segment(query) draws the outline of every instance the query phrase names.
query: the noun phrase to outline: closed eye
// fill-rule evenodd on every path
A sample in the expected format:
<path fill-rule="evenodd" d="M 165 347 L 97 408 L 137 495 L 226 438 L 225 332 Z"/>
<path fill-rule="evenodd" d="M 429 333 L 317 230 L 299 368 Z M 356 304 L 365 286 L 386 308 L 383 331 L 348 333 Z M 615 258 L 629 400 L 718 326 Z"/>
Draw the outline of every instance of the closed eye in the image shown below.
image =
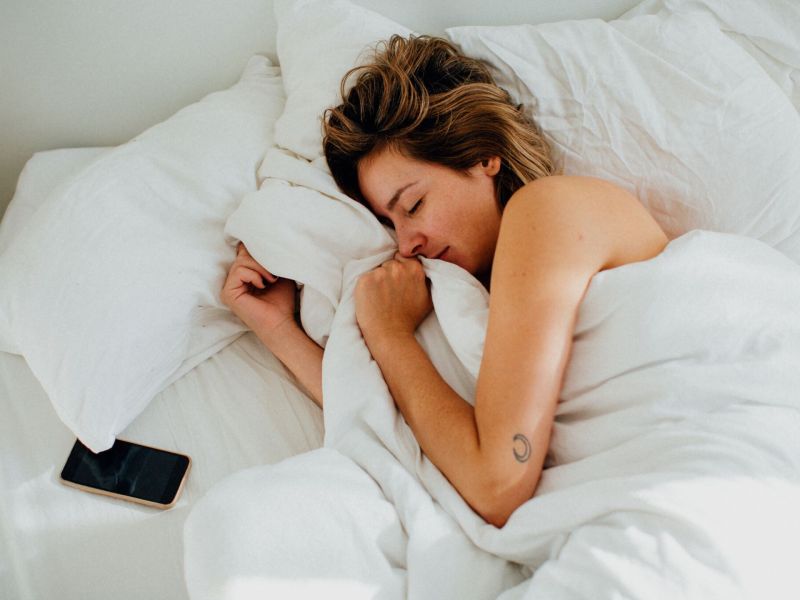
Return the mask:
<path fill-rule="evenodd" d="M 379 222 L 384 225 L 390 228 L 390 229 L 394 229 L 394 226 L 391 220 L 385 217 L 377 217 Z"/>
<path fill-rule="evenodd" d="M 413 206 L 408 212 L 409 215 L 413 215 L 419 208 L 421 206 L 423 201 L 420 198 Z"/>

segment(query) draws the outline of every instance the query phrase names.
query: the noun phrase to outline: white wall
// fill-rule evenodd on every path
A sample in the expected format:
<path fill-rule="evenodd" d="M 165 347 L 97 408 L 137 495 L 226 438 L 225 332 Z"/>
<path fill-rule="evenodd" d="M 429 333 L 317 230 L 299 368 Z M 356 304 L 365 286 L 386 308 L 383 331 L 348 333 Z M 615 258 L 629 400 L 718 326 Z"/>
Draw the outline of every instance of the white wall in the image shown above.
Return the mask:
<path fill-rule="evenodd" d="M 262 53 L 275 59 L 274 22 L 271 0 L 0 0 L 0 214 L 11 199 L 20 170 L 34 152 L 61 147 L 103 146 L 120 144 L 209 92 L 232 85 L 250 54 Z M 472 24 L 542 22 L 585 17 L 614 18 L 636 4 L 636 0 L 355 0 L 419 32 L 441 34 L 446 26 Z"/>

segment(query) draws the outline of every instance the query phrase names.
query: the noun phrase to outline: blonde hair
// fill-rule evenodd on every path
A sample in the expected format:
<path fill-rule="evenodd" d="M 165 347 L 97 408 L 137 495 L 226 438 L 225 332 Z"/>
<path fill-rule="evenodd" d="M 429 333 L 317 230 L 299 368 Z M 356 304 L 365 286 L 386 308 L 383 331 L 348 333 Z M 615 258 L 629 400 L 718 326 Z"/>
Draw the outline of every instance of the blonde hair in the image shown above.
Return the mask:
<path fill-rule="evenodd" d="M 541 131 L 494 81 L 486 66 L 477 60 L 461 55 L 453 45 L 444 39 L 428 36 L 403 37 L 396 35 L 376 46 L 372 62 L 349 70 L 341 82 L 342 104 L 325 110 L 323 148 L 330 169 L 336 182 L 344 193 L 366 204 L 358 185 L 357 167 L 360 160 L 371 153 L 389 146 L 414 159 L 442 165 L 463 172 L 493 155 L 501 158 L 501 168 L 495 179 L 497 199 L 502 207 L 515 191 L 530 181 L 556 172 L 549 145 Z M 356 81 L 347 92 L 348 82 L 354 76 Z"/>

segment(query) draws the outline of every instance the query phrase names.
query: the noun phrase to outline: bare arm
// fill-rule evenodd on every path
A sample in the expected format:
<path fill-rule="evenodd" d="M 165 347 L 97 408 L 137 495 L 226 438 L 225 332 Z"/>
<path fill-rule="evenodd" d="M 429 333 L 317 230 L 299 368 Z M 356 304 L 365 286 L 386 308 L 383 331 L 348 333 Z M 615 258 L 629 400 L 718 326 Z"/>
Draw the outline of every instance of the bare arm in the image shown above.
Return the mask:
<path fill-rule="evenodd" d="M 489 323 L 477 388 L 475 409 L 482 455 L 491 472 L 492 487 L 486 501 L 495 517 L 503 522 L 523 502 L 532 496 L 540 479 L 561 387 L 569 356 L 578 309 L 592 277 L 599 271 L 653 258 L 664 249 L 668 238 L 635 197 L 606 181 L 582 177 L 551 177 L 531 183 L 511 198 L 504 217 L 493 268 Z"/>
<path fill-rule="evenodd" d="M 533 494 L 541 476 L 562 381 L 569 355 L 578 307 L 593 275 L 601 270 L 653 257 L 665 246 L 667 238 L 635 198 L 611 184 L 590 178 L 555 177 L 531 183 L 514 195 L 505 210 L 493 266 L 489 322 L 476 393 L 475 410 L 445 383 L 412 336 L 388 332 L 366 339 L 398 405 L 427 456 L 435 463 L 477 513 L 489 522 L 501 528 L 513 511 Z"/>
<path fill-rule="evenodd" d="M 259 325 L 255 326 L 254 331 L 259 338 L 271 351 L 293 374 L 310 395 L 313 401 L 321 408 L 323 407 L 322 392 L 322 365 L 323 349 L 312 340 L 292 318 L 276 328 L 271 330 Z"/>
<path fill-rule="evenodd" d="M 297 292 L 295 281 L 277 277 L 268 271 L 250 255 L 245 246 L 240 242 L 237 247 L 237 256 L 229 271 L 220 294 L 221 299 L 259 338 L 292 373 L 311 396 L 314 402 L 322 408 L 322 397 L 321 368 L 323 349 L 310 339 L 293 318 Z"/>
<path fill-rule="evenodd" d="M 484 497 L 483 480 L 486 470 L 479 466 L 481 458 L 473 407 L 460 396 L 445 382 L 413 335 L 387 336 L 376 339 L 370 345 L 370 350 L 379 366 L 395 401 L 426 456 L 437 466 L 457 489 L 467 503 L 478 513 L 487 518 L 483 503 Z"/>

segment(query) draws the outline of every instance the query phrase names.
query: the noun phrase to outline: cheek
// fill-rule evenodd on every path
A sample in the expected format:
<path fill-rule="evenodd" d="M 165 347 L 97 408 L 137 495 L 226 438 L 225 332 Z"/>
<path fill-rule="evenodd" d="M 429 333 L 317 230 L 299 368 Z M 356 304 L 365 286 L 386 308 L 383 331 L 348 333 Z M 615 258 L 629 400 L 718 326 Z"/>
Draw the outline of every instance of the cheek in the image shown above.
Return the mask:
<path fill-rule="evenodd" d="M 470 220 L 462 214 L 448 212 L 443 214 L 435 219 L 431 219 L 427 227 L 428 237 L 441 243 L 463 245 L 471 236 Z"/>

